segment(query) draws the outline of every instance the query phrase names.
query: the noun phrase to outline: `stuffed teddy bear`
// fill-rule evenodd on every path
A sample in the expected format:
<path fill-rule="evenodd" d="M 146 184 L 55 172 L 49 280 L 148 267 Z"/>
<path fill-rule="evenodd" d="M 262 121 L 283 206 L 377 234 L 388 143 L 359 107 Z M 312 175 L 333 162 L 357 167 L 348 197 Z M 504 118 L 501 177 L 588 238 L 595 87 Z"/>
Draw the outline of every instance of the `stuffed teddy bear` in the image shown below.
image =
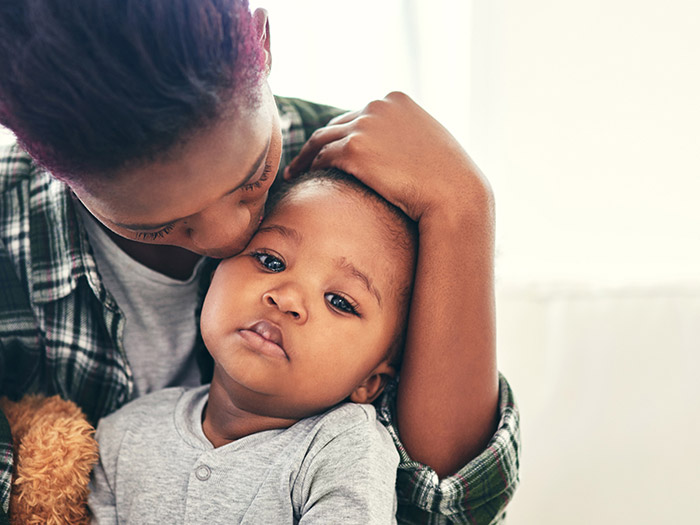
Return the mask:
<path fill-rule="evenodd" d="M 0 399 L 0 406 L 9 423 L 13 440 L 14 466 L 9 513 L 11 525 L 25 524 L 30 525 L 86 524 L 90 521 L 87 506 L 88 483 L 91 470 L 98 459 L 98 448 L 94 436 L 94 429 L 87 421 L 81 410 L 72 402 L 64 400 L 57 396 L 47 397 L 36 395 L 27 395 L 16 403 L 4 397 Z"/>

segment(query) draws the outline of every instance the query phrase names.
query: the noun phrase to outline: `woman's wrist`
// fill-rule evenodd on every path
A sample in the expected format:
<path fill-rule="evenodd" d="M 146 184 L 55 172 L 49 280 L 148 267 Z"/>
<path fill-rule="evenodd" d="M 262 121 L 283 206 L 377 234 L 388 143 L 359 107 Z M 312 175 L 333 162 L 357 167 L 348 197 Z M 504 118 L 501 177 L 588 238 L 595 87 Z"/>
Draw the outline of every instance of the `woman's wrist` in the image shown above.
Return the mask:
<path fill-rule="evenodd" d="M 458 234 L 461 240 L 466 236 L 487 233 L 492 237 L 495 223 L 495 206 L 493 193 L 489 184 L 483 177 L 470 173 L 466 182 L 443 194 L 439 200 L 427 207 L 420 217 L 419 222 L 419 230 L 421 235 L 432 234 L 453 235 Z"/>

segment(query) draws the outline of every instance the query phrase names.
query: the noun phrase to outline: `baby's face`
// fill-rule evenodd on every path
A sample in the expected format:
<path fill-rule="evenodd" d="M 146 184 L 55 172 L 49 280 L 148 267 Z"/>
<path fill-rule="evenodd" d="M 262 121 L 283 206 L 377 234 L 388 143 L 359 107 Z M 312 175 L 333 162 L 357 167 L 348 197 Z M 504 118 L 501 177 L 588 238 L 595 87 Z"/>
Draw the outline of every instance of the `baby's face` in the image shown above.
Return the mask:
<path fill-rule="evenodd" d="M 341 190 L 331 184 L 309 181 L 294 189 L 265 221 L 241 255 L 223 261 L 216 271 L 202 311 L 202 335 L 225 384 L 241 408 L 274 417 L 300 418 L 316 413 L 345 399 L 384 359 L 398 327 L 400 312 L 398 287 L 407 284 L 409 263 L 398 256 L 400 252 L 387 246 L 386 234 L 380 221 L 391 220 L 378 207 L 353 191 Z"/>

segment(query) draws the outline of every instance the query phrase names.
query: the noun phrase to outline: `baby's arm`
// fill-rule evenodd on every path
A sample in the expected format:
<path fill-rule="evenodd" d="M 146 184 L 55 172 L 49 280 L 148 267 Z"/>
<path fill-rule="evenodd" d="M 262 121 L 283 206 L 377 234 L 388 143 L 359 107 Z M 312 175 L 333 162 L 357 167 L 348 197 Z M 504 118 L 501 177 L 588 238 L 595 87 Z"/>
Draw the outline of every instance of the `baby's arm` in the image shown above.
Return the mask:
<path fill-rule="evenodd" d="M 294 489 L 294 498 L 299 504 L 299 525 L 336 523 L 364 525 L 369 524 L 396 524 L 395 481 L 399 458 L 391 438 L 381 424 L 373 418 L 367 420 L 363 415 L 363 420 L 338 434 L 328 441 L 316 442 L 305 461 Z M 347 406 L 340 409 L 360 410 L 366 410 L 370 407 Z"/>
<path fill-rule="evenodd" d="M 435 120 L 404 94 L 394 93 L 370 104 L 362 111 L 350 113 L 332 120 L 328 127 L 316 131 L 290 166 L 291 173 L 310 165 L 314 167 L 336 166 L 355 175 L 403 210 L 419 224 L 419 253 L 406 348 L 399 385 L 397 412 L 401 439 L 411 457 L 432 467 L 441 477 L 454 472 L 484 450 L 497 425 L 499 388 L 496 363 L 493 276 L 494 214 L 492 193 L 484 177 L 455 139 Z"/>

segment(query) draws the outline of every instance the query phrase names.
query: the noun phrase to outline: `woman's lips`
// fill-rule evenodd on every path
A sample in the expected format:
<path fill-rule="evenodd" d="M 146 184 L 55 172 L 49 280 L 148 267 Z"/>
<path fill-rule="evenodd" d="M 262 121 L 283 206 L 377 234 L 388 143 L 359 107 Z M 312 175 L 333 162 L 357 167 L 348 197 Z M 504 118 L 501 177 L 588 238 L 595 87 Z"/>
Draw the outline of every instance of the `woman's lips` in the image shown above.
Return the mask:
<path fill-rule="evenodd" d="M 247 328 L 239 330 L 239 335 L 247 342 L 249 347 L 257 352 L 273 357 L 289 359 L 283 347 L 283 338 L 281 330 L 275 325 L 267 321 L 263 320 L 255 323 Z"/>

